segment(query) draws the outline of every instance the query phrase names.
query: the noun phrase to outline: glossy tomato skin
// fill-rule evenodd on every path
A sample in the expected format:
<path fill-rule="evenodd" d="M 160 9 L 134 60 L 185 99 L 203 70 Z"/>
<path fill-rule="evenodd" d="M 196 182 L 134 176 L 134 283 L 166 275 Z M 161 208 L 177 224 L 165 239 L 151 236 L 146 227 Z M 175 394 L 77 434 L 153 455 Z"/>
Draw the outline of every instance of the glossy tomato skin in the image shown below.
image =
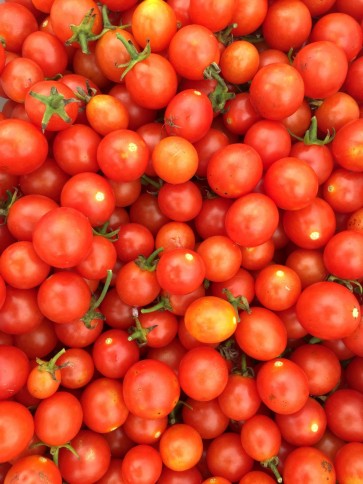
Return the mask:
<path fill-rule="evenodd" d="M 328 396 L 325 407 L 328 428 L 338 437 L 348 442 L 362 442 L 363 422 L 363 416 L 362 405 L 363 397 L 362 393 L 356 390 L 348 389 L 340 389 Z"/>
<path fill-rule="evenodd" d="M 48 143 L 46 138 L 32 123 L 17 119 L 6 119 L 0 122 L 0 170 L 13 175 L 25 175 L 40 167 L 46 159 L 48 152 Z"/>
<path fill-rule="evenodd" d="M 17 457 L 20 453 L 26 449 L 32 438 L 34 433 L 34 422 L 33 417 L 28 409 L 20 403 L 9 400 L 9 401 L 0 401 L 0 426 L 2 438 L 0 444 L 0 462 L 3 463 L 7 462 Z"/>
<path fill-rule="evenodd" d="M 329 340 L 347 337 L 357 328 L 360 320 L 360 309 L 359 304 L 355 296 L 345 287 L 336 283 L 327 281 L 323 281 L 311 285 L 304 289 L 297 302 L 296 310 L 299 321 L 308 332 L 316 337 Z"/>
<path fill-rule="evenodd" d="M 235 200 L 226 213 L 225 222 L 225 228 L 229 237 L 238 244 L 244 247 L 254 247 L 262 244 L 271 238 L 278 225 L 279 217 L 279 213 L 276 205 L 270 198 L 263 194 L 259 193 L 250 193 Z"/>
<path fill-rule="evenodd" d="M 303 102 L 304 94 L 304 85 L 303 78 L 295 67 L 282 63 L 271 64 L 261 68 L 256 74 L 252 80 L 250 88 L 250 99 L 252 104 L 255 109 L 262 117 L 272 120 L 280 120 L 294 113 Z"/>
<path fill-rule="evenodd" d="M 336 482 L 336 475 L 333 463 L 324 453 L 313 447 L 303 446 L 296 449 L 294 449 L 287 457 L 284 464 L 283 479 L 286 484 L 301 484 L 309 482 L 316 484 L 332 484 Z"/>
<path fill-rule="evenodd" d="M 45 479 L 55 484 L 62 484 L 62 476 L 60 471 L 54 462 L 47 457 L 35 455 L 28 455 L 17 460 L 12 466 L 6 475 L 4 483 L 9 483 L 18 481 L 35 480 L 32 482 L 40 482 Z"/>
<path fill-rule="evenodd" d="M 87 429 L 82 430 L 72 439 L 70 443 L 77 453 L 77 456 L 70 452 L 66 448 L 60 449 L 59 456 L 59 468 L 62 474 L 63 478 L 70 482 L 95 482 L 102 478 L 109 466 L 111 459 L 111 452 L 107 441 L 104 436 L 100 434 Z"/>
<path fill-rule="evenodd" d="M 263 363 L 257 374 L 257 388 L 261 398 L 267 407 L 279 414 L 288 415 L 301 410 L 306 403 L 309 396 L 309 389 L 307 376 L 301 368 L 295 363 L 284 358 L 276 358 Z"/>
<path fill-rule="evenodd" d="M 350 479 L 354 480 L 355 479 L 359 480 L 362 479 L 363 473 L 362 459 L 363 451 L 363 444 L 360 442 L 349 442 L 341 447 L 338 451 L 335 457 L 334 461 L 334 465 L 336 470 L 338 482 L 342 482 L 346 481 Z"/>
<path fill-rule="evenodd" d="M 180 387 L 179 382 L 173 370 L 164 363 L 156 360 L 146 359 L 138 362 L 131 366 L 126 373 L 123 384 L 123 392 L 126 405 L 130 412 L 138 416 L 148 418 L 162 418 L 169 414 L 175 406 L 180 396 Z"/>

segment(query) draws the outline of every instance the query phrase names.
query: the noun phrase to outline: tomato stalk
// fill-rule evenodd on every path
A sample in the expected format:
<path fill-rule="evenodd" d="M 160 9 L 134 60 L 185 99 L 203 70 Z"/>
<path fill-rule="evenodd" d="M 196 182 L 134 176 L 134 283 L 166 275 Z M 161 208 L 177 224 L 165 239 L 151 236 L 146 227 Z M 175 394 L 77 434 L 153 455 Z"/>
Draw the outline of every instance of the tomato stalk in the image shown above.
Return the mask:
<path fill-rule="evenodd" d="M 330 143 L 334 139 L 335 135 L 335 129 L 332 134 L 328 131 L 324 139 L 318 139 L 318 132 L 317 119 L 315 115 L 311 119 L 311 123 L 309 128 L 305 133 L 304 137 L 300 137 L 289 131 L 290 135 L 296 139 L 303 142 L 306 145 L 317 145 L 322 146 Z"/>
<path fill-rule="evenodd" d="M 278 464 L 279 464 L 279 460 L 277 456 L 274 456 L 274 457 L 267 459 L 264 461 L 260 462 L 260 463 L 263 467 L 271 469 L 278 483 L 282 483 L 283 481 L 281 476 L 277 468 Z"/>
<path fill-rule="evenodd" d="M 338 277 L 333 275 L 329 275 L 327 279 L 327 281 L 334 282 L 338 284 L 340 284 L 344 286 L 350 291 L 359 297 L 363 296 L 363 287 L 361 283 L 357 280 L 353 279 L 342 279 Z"/>
<path fill-rule="evenodd" d="M 159 253 L 163 251 L 163 247 L 161 247 L 157 249 L 147 258 L 141 255 L 136 258 L 135 260 L 135 264 L 143 270 L 146 270 L 152 272 L 156 270 L 156 268 L 158 261 L 157 256 L 158 258 Z"/>
<path fill-rule="evenodd" d="M 188 409 L 193 410 L 193 407 L 187 403 L 181 400 L 179 400 L 176 404 L 174 408 L 168 417 L 168 421 L 169 425 L 173 425 L 177 423 L 182 421 L 180 414 L 181 408 L 185 405 Z"/>
<path fill-rule="evenodd" d="M 50 374 L 52 379 L 56 381 L 58 381 L 56 377 L 56 371 L 68 366 L 68 362 L 61 365 L 57 365 L 56 362 L 61 355 L 65 353 L 65 348 L 63 348 L 53 357 L 48 361 L 43 360 L 39 358 L 36 358 L 36 362 L 38 365 L 38 371 L 47 372 Z"/>
<path fill-rule="evenodd" d="M 32 91 L 29 92 L 30 95 L 41 102 L 45 105 L 45 112 L 44 112 L 41 124 L 41 128 L 44 133 L 50 120 L 53 115 L 57 115 L 64 121 L 68 123 L 72 123 L 72 119 L 70 118 L 64 108 L 69 104 L 74 102 L 79 103 L 80 101 L 74 98 L 65 99 L 64 95 L 59 93 L 56 87 L 52 86 L 50 90 L 50 94 L 46 95 L 42 94 Z"/>
<path fill-rule="evenodd" d="M 226 46 L 230 45 L 233 42 L 234 38 L 233 33 L 232 35 L 232 30 L 236 28 L 238 25 L 237 23 L 233 23 L 229 25 L 224 29 L 220 31 L 215 33 L 215 36 L 219 42 Z"/>
<path fill-rule="evenodd" d="M 147 328 L 143 328 L 138 317 L 136 316 L 134 317 L 135 325 L 136 326 L 131 327 L 130 330 L 132 332 L 128 338 L 128 341 L 131 341 L 136 340 L 139 346 L 144 346 L 148 343 L 147 337 L 150 332 L 158 326 L 154 325 Z"/>
<path fill-rule="evenodd" d="M 167 296 L 162 296 L 156 304 L 150 307 L 141 309 L 141 313 L 145 314 L 153 312 L 160 310 L 167 310 L 172 311 L 173 309 L 171 305 L 170 300 Z"/>
<path fill-rule="evenodd" d="M 9 211 L 11 207 L 19 197 L 18 194 L 19 192 L 17 188 L 15 188 L 13 193 L 9 190 L 6 191 L 7 197 L 4 201 L 0 203 L 0 219 L 3 218 L 3 219 L 0 223 L 0 225 L 5 225 L 6 221 Z"/>
<path fill-rule="evenodd" d="M 226 288 L 225 287 L 222 291 L 226 296 L 229 303 L 234 307 L 236 314 L 237 318 L 237 322 L 240 322 L 239 313 L 238 309 L 245 311 L 249 314 L 251 314 L 251 310 L 247 299 L 245 296 L 236 296 L 238 297 L 233 296 L 232 292 Z"/>
<path fill-rule="evenodd" d="M 210 80 L 216 80 L 217 84 L 213 92 L 211 92 L 208 96 L 212 104 L 214 112 L 223 112 L 227 101 L 235 97 L 235 93 L 229 92 L 228 87 L 224 80 L 220 75 L 220 69 L 217 63 L 211 63 L 204 71 L 204 78 Z"/>
<path fill-rule="evenodd" d="M 96 235 L 104 237 L 112 242 L 116 242 L 117 238 L 120 228 L 118 228 L 112 231 L 108 232 L 107 230 L 108 230 L 109 223 L 107 220 L 102 226 L 95 228 L 92 229 L 93 234 Z"/>
<path fill-rule="evenodd" d="M 85 324 L 87 328 L 92 328 L 91 322 L 95 319 L 105 319 L 104 315 L 97 310 L 97 309 L 105 297 L 106 295 L 112 279 L 113 274 L 111 269 L 107 270 L 107 274 L 105 282 L 101 292 L 99 296 L 91 305 L 89 309 L 85 315 L 81 319 Z"/>
<path fill-rule="evenodd" d="M 39 447 L 40 446 L 45 446 L 50 448 L 49 452 L 51 455 L 55 464 L 58 466 L 59 464 L 59 452 L 61 448 L 65 448 L 67 449 L 78 458 L 79 458 L 79 454 L 77 452 L 72 446 L 70 443 L 68 443 L 58 446 L 50 446 L 47 444 L 43 442 L 38 442 L 32 445 L 31 444 L 31 448 Z"/>
<path fill-rule="evenodd" d="M 80 45 L 81 49 L 84 54 L 88 54 L 90 53 L 88 45 L 89 42 L 97 40 L 103 36 L 107 31 L 116 29 L 117 28 L 126 28 L 131 25 L 114 26 L 110 21 L 108 15 L 108 10 L 106 5 L 103 5 L 101 11 L 102 19 L 103 23 L 103 27 L 102 31 L 98 34 L 94 34 L 92 30 L 95 21 L 96 15 L 93 8 L 85 15 L 83 19 L 79 25 L 71 24 L 70 28 L 74 34 L 66 41 L 66 45 L 71 45 L 76 42 Z"/>
<path fill-rule="evenodd" d="M 118 40 L 120 40 L 125 47 L 127 51 L 130 56 L 130 61 L 126 63 L 117 65 L 118 68 L 125 68 L 121 76 L 121 81 L 125 77 L 128 72 L 138 63 L 146 59 L 150 56 L 151 52 L 150 41 L 148 41 L 145 47 L 142 52 L 138 52 L 131 40 L 127 41 L 124 37 L 117 33 L 116 36 Z"/>

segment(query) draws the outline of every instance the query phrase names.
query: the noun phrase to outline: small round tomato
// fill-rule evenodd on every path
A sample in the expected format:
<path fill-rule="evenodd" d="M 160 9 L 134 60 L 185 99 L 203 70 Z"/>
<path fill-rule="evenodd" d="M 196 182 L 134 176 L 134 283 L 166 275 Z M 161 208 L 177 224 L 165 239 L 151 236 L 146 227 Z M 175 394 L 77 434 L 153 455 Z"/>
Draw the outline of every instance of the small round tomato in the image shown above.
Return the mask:
<path fill-rule="evenodd" d="M 150 153 L 146 144 L 139 134 L 133 131 L 126 129 L 118 129 L 105 135 L 99 144 L 97 150 L 97 160 L 100 168 L 106 177 L 116 181 L 132 181 L 140 178 L 144 173 L 148 163 Z"/>
<path fill-rule="evenodd" d="M 126 452 L 121 465 L 122 481 L 126 484 L 132 484 L 135 482 L 158 482 L 158 479 L 162 471 L 162 460 L 159 452 L 150 445 L 141 444 L 133 447 Z"/>
<path fill-rule="evenodd" d="M 180 394 L 180 387 L 178 379 L 173 370 L 163 362 L 150 359 L 144 359 L 132 365 L 125 374 L 123 382 L 123 392 L 126 405 L 130 412 L 140 417 L 149 418 L 162 418 L 169 414 L 174 408 L 178 401 Z"/>
<path fill-rule="evenodd" d="M 198 432 L 191 426 L 182 422 L 181 424 L 176 424 L 165 430 L 161 437 L 159 447 L 162 460 L 164 464 L 169 468 L 176 471 L 183 471 L 194 467 L 199 461 L 202 456 L 203 450 L 203 443 L 202 438 Z"/>
<path fill-rule="evenodd" d="M 29 455 L 19 459 L 15 462 L 7 473 L 4 482 L 6 484 L 17 481 L 39 482 L 44 481 L 52 482 L 52 484 L 62 484 L 62 476 L 60 471 L 55 463 L 47 457 L 36 455 Z"/>
<path fill-rule="evenodd" d="M 280 63 L 268 65 L 260 69 L 253 78 L 250 87 L 250 99 L 253 106 L 262 117 L 272 120 L 281 120 L 293 114 L 303 102 L 304 94 L 304 82 L 302 77 L 298 70 L 291 65 Z"/>
<path fill-rule="evenodd" d="M 270 198 L 263 194 L 259 193 L 250 193 L 235 200 L 228 210 L 225 219 L 225 226 L 228 236 L 236 243 L 244 247 L 254 247 L 262 244 L 268 241 L 272 236 L 278 226 L 279 218 L 279 213 L 276 205 Z"/>
<path fill-rule="evenodd" d="M 310 334 L 319 338 L 330 340 L 334 340 L 347 337 L 358 327 L 361 315 L 358 301 L 355 296 L 345 287 L 334 282 L 324 281 L 310 285 L 303 290 L 297 301 L 296 310 L 298 318 L 301 324 Z"/>
<path fill-rule="evenodd" d="M 363 171 L 363 165 L 362 158 L 360 155 L 363 145 L 362 131 L 363 121 L 361 118 L 348 123 L 339 130 L 332 143 L 332 152 L 335 159 L 339 166 L 348 170 L 355 172 L 359 172 Z"/>
<path fill-rule="evenodd" d="M 292 414 L 300 410 L 306 403 L 309 396 L 309 388 L 307 376 L 301 368 L 295 363 L 285 358 L 276 358 L 263 363 L 258 372 L 256 381 L 258 391 L 262 400 L 268 408 L 277 413 L 282 414 Z"/>
<path fill-rule="evenodd" d="M 234 334 L 237 326 L 237 315 L 232 305 L 227 301 L 215 296 L 204 296 L 193 301 L 188 307 L 185 313 L 185 325 L 190 334 L 202 343 L 219 343 L 227 339 Z"/>
<path fill-rule="evenodd" d="M 199 401 L 209 401 L 215 399 L 222 393 L 228 382 L 228 367 L 226 361 L 216 349 L 206 346 L 199 346 L 189 350 L 181 359 L 179 367 L 179 380 L 181 388 L 189 397 Z"/>
<path fill-rule="evenodd" d="M 213 119 L 213 107 L 207 95 L 199 91 L 192 89 L 185 89 L 174 96 L 167 106 L 164 115 L 164 122 L 165 130 L 168 135 L 179 136 L 193 143 L 202 139 L 208 132 L 211 127 Z"/>
<path fill-rule="evenodd" d="M 32 123 L 17 119 L 5 119 L 0 122 L 0 170 L 8 173 L 12 175 L 25 175 L 40 167 L 46 159 L 48 152 L 48 143 L 46 138 Z"/>
<path fill-rule="evenodd" d="M 37 223 L 34 229 L 33 236 L 33 243 L 35 250 L 41 259 L 52 266 L 62 268 L 69 268 L 81 262 L 88 254 L 91 248 L 93 236 L 92 231 L 92 227 L 88 219 L 82 213 L 75 209 L 70 207 L 57 207 L 45 214 Z"/>
<path fill-rule="evenodd" d="M 304 484 L 309 481 L 315 484 L 334 484 L 336 481 L 336 474 L 333 462 L 320 450 L 309 446 L 302 446 L 292 450 L 286 458 L 284 463 L 284 467 L 282 475 L 284 484 Z"/>

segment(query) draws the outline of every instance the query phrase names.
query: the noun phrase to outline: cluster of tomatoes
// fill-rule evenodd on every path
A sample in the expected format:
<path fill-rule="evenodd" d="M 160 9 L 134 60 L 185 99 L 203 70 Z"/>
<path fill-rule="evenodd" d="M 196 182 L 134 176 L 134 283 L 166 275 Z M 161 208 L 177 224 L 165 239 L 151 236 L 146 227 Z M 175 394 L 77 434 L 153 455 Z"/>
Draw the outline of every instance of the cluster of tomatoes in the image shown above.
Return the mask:
<path fill-rule="evenodd" d="M 0 4 L 0 94 L 4 99 L 0 128 L 0 481 L 63 484 L 250 484 L 363 483 L 363 328 L 362 309 L 363 253 L 363 0 L 102 0 L 7 0 Z"/>

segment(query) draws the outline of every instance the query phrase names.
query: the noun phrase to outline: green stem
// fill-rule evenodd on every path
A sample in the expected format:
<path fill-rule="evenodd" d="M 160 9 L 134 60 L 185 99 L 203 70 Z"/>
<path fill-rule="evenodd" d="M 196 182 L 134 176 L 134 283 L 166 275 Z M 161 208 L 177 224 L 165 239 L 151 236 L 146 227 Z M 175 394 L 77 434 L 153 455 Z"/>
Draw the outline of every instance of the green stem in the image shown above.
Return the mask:
<path fill-rule="evenodd" d="M 94 228 L 93 227 L 92 231 L 94 235 L 102 236 L 108 239 L 112 242 L 116 242 L 118 234 L 120 230 L 119 226 L 117 229 L 109 232 L 107 231 L 108 229 L 109 223 L 108 221 L 100 227 Z"/>
<path fill-rule="evenodd" d="M 229 289 L 225 288 L 222 291 L 226 296 L 229 303 L 234 307 L 237 317 L 237 322 L 240 322 L 239 314 L 239 310 L 241 310 L 245 311 L 249 314 L 251 314 L 251 310 L 247 299 L 245 296 L 239 296 L 235 297 Z"/>
<path fill-rule="evenodd" d="M 327 144 L 331 142 L 334 138 L 335 134 L 335 129 L 331 135 L 329 131 L 323 140 L 319 139 L 318 136 L 318 132 L 317 119 L 315 115 L 311 119 L 311 123 L 309 129 L 305 133 L 303 138 L 296 135 L 290 131 L 289 132 L 291 136 L 307 145 L 317 145 L 322 146 Z"/>
<path fill-rule="evenodd" d="M 220 31 L 215 33 L 215 36 L 219 42 L 225 46 L 226 46 L 230 45 L 233 41 L 233 37 L 232 30 L 236 28 L 238 26 L 237 22 L 229 25 L 224 29 Z"/>
<path fill-rule="evenodd" d="M 53 380 L 57 381 L 57 379 L 55 373 L 58 370 L 67 366 L 67 363 L 63 365 L 56 365 L 56 362 L 60 356 L 66 352 L 65 348 L 63 348 L 53 357 L 48 361 L 43 360 L 39 358 L 36 358 L 36 362 L 38 365 L 38 370 L 41 371 L 50 373 L 51 376 Z"/>
<path fill-rule="evenodd" d="M 160 179 L 157 181 L 145 174 L 143 174 L 141 178 L 141 183 L 144 185 L 151 185 L 157 189 L 158 190 L 162 187 L 163 183 L 164 182 Z"/>
<path fill-rule="evenodd" d="M 29 92 L 30 95 L 45 105 L 45 109 L 42 120 L 41 124 L 41 128 L 43 132 L 45 131 L 49 122 L 53 115 L 58 115 L 61 119 L 67 123 L 72 123 L 72 120 L 69 116 L 65 110 L 66 106 L 71 103 L 79 103 L 80 101 L 75 98 L 65 98 L 63 94 L 60 94 L 55 86 L 52 86 L 50 90 L 50 94 L 46 95 L 32 91 Z"/>
<path fill-rule="evenodd" d="M 261 462 L 260 463 L 263 467 L 271 469 L 278 483 L 282 483 L 284 481 L 283 480 L 277 468 L 278 464 L 279 464 L 279 460 L 277 456 L 275 456 L 271 458 Z"/>
<path fill-rule="evenodd" d="M 157 311 L 162 310 L 167 310 L 172 311 L 172 307 L 169 298 L 165 296 L 162 296 L 158 302 L 154 305 L 150 307 L 146 308 L 143 308 L 139 311 L 143 314 L 146 314 Z"/>
<path fill-rule="evenodd" d="M 156 268 L 158 260 L 156 260 L 160 252 L 164 251 L 163 247 L 161 247 L 157 249 L 147 258 L 143 256 L 138 256 L 135 260 L 135 264 L 139 266 L 142 270 L 146 270 L 152 272 L 156 270 Z"/>
<path fill-rule="evenodd" d="M 104 319 L 103 314 L 96 310 L 103 300 L 106 295 L 112 279 L 113 273 L 111 269 L 107 270 L 107 274 L 105 282 L 101 292 L 97 300 L 93 301 L 89 309 L 85 315 L 81 319 L 85 324 L 87 328 L 92 328 L 91 322 L 95 319 Z"/>
<path fill-rule="evenodd" d="M 133 319 L 135 320 L 135 326 L 130 328 L 132 332 L 128 338 L 128 342 L 129 341 L 137 340 L 138 346 L 142 346 L 146 345 L 148 341 L 147 337 L 150 332 L 158 326 L 154 325 L 147 328 L 142 327 L 140 321 L 137 317 Z"/>
<path fill-rule="evenodd" d="M 220 67 L 215 63 L 211 63 L 204 71 L 204 78 L 210 80 L 215 80 L 217 83 L 215 89 L 208 96 L 212 104 L 214 112 L 218 112 L 223 113 L 227 101 L 235 97 L 235 93 L 229 92 L 228 87 L 223 79 L 220 75 Z"/>
<path fill-rule="evenodd" d="M 121 41 L 130 56 L 130 61 L 126 63 L 117 65 L 118 68 L 125 68 L 121 76 L 121 81 L 125 77 L 130 70 L 138 63 L 146 59 L 150 56 L 151 52 L 150 42 L 148 41 L 143 51 L 142 52 L 138 52 L 131 40 L 127 40 L 121 35 L 118 32 L 116 35 L 117 39 Z"/>

